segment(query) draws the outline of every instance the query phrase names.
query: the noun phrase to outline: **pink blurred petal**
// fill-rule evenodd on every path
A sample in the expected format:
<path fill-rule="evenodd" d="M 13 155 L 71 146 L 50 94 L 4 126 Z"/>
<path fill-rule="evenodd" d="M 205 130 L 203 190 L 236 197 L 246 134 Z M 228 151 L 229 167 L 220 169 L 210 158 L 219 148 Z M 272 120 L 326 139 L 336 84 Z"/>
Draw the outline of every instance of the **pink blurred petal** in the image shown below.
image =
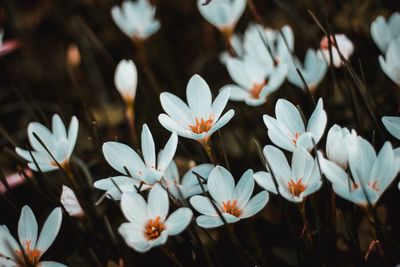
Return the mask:
<path fill-rule="evenodd" d="M 17 49 L 21 46 L 21 43 L 17 40 L 6 40 L 8 41 L 4 41 L 2 45 L 0 47 L 0 57 L 2 57 L 12 52 Z"/>
<path fill-rule="evenodd" d="M 64 185 L 63 185 L 62 189 L 63 188 L 61 196 L 61 202 L 65 209 L 71 217 L 83 217 L 84 215 L 84 211 L 83 211 L 79 202 L 73 190 L 68 187 Z"/>
<path fill-rule="evenodd" d="M 26 178 L 19 172 L 18 172 L 6 176 L 6 180 L 10 188 L 11 189 L 16 187 L 24 183 Z M 0 193 L 2 194 L 6 192 L 7 190 L 6 186 L 1 182 L 0 183 Z M 24 169 L 24 171 L 28 178 L 31 178 L 33 174 L 31 170 L 29 169 Z"/>

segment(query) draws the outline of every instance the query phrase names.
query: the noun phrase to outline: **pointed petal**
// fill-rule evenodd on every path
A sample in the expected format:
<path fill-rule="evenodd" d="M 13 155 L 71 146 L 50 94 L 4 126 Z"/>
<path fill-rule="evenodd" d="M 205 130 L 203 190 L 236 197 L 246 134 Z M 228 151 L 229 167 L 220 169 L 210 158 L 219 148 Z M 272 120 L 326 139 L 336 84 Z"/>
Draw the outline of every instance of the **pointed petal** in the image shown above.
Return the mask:
<path fill-rule="evenodd" d="M 155 168 L 156 166 L 155 146 L 154 142 L 153 137 L 147 125 L 145 123 L 142 130 L 141 137 L 142 152 L 144 160 L 148 168 Z"/>
<path fill-rule="evenodd" d="M 224 126 L 231 120 L 235 113 L 234 110 L 230 109 L 232 110 L 227 111 L 211 128 L 207 133 L 207 137 L 212 135 L 213 133 L 217 131 Z"/>
<path fill-rule="evenodd" d="M 234 179 L 229 171 L 224 168 L 220 166 L 216 166 L 211 172 L 207 181 L 207 186 L 210 193 L 214 200 L 220 205 L 224 202 L 232 200 L 233 195 L 235 186 Z"/>
<path fill-rule="evenodd" d="M 199 118 L 208 119 L 211 109 L 211 92 L 209 87 L 205 80 L 200 76 L 196 74 L 192 76 L 188 83 L 186 90 L 186 95 L 189 107 L 194 113 L 195 117 Z"/>
<path fill-rule="evenodd" d="M 200 213 L 205 215 L 214 216 L 218 215 L 218 212 L 216 211 L 209 198 L 204 196 L 197 195 L 190 198 L 190 203 L 194 209 L 198 211 Z"/>
<path fill-rule="evenodd" d="M 130 222 L 141 225 L 145 223 L 148 219 L 149 218 L 147 210 L 147 205 L 145 201 L 142 196 L 135 192 L 127 192 L 122 194 L 121 201 L 121 208 L 124 215 Z"/>
<path fill-rule="evenodd" d="M 249 200 L 247 204 L 243 207 L 242 212 L 240 216 L 240 218 L 248 218 L 254 215 L 263 209 L 267 203 L 269 199 L 269 196 L 267 191 L 262 191 Z"/>
<path fill-rule="evenodd" d="M 291 103 L 288 101 L 283 99 L 279 99 L 276 104 L 275 111 L 277 120 L 288 128 L 292 134 L 296 134 L 297 133 L 299 134 L 304 133 L 305 129 L 304 130 L 304 125 L 299 112 L 295 106 Z"/>
<path fill-rule="evenodd" d="M 323 108 L 323 103 L 321 98 L 320 98 L 316 107 L 309 120 L 307 127 L 307 132 L 309 132 L 313 134 L 315 138 L 315 143 L 318 143 L 322 136 L 324 132 L 327 122 L 327 117 L 326 113 Z"/>
<path fill-rule="evenodd" d="M 176 151 L 178 143 L 178 139 L 177 134 L 176 132 L 173 132 L 167 143 L 164 148 L 159 159 L 157 169 L 158 170 L 162 172 L 167 168 L 171 161 L 172 161 Z"/>
<path fill-rule="evenodd" d="M 220 117 L 222 113 L 225 108 L 230 96 L 230 88 L 228 87 L 226 87 L 222 89 L 212 104 L 211 111 L 211 116 L 213 116 L 214 120 L 217 121 Z"/>
<path fill-rule="evenodd" d="M 60 229 L 62 221 L 62 213 L 61 208 L 55 208 L 46 220 L 42 229 L 36 245 L 36 249 L 40 250 L 43 254 L 49 248 L 56 238 Z"/>
<path fill-rule="evenodd" d="M 179 209 L 172 213 L 168 218 L 165 223 L 166 225 L 166 231 L 168 231 L 168 235 L 175 235 L 179 234 L 183 231 L 184 231 L 191 221 L 191 220 L 193 216 L 193 212 L 188 208 L 179 208 Z"/>
<path fill-rule="evenodd" d="M 22 209 L 20 218 L 18 224 L 18 233 L 19 239 L 21 244 L 24 245 L 26 241 L 30 241 L 30 243 L 31 247 L 35 247 L 38 235 L 38 225 L 35 216 L 32 211 L 30 207 L 25 205 Z"/>
<path fill-rule="evenodd" d="M 194 121 L 193 113 L 192 112 L 186 104 L 181 99 L 176 96 L 172 94 L 167 92 L 164 92 L 160 94 L 160 98 L 161 104 L 165 112 L 175 121 L 184 126 L 192 124 Z"/>
<path fill-rule="evenodd" d="M 400 117 L 395 117 L 387 116 L 382 118 L 382 121 L 385 127 L 388 131 L 391 134 L 395 137 L 400 140 Z"/>
<path fill-rule="evenodd" d="M 270 192 L 276 194 L 278 193 L 277 188 L 274 183 L 273 179 L 270 173 L 263 171 L 259 171 L 261 172 L 255 172 L 253 176 L 258 185 Z"/>
<path fill-rule="evenodd" d="M 246 205 L 250 198 L 253 192 L 254 186 L 253 171 L 249 168 L 242 176 L 236 186 L 234 193 L 233 200 L 237 200 L 237 204 L 240 210 L 244 205 Z"/>
<path fill-rule="evenodd" d="M 155 219 L 158 215 L 163 223 L 164 222 L 169 210 L 169 204 L 168 193 L 163 189 L 161 185 L 157 184 L 153 186 L 153 187 L 150 191 L 149 195 L 148 196 L 148 201 L 147 212 L 150 219 Z"/>

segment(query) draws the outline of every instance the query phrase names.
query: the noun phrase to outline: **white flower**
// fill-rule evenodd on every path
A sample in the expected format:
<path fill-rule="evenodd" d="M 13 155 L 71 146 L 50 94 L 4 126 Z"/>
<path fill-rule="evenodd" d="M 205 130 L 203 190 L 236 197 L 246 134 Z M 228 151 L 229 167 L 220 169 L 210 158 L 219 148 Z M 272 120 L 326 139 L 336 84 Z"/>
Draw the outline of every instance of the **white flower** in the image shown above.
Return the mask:
<path fill-rule="evenodd" d="M 84 212 L 73 190 L 68 187 L 64 185 L 62 187 L 62 192 L 61 196 L 60 201 L 65 209 L 71 217 L 80 217 L 84 216 Z"/>
<path fill-rule="evenodd" d="M 114 6 L 111 11 L 111 14 L 114 21 L 123 33 L 133 39 L 143 40 L 147 38 L 152 35 L 159 30 L 160 26 L 159 21 L 155 19 L 155 15 L 156 9 L 150 4 L 148 0 L 138 0 L 134 2 L 132 1 L 124 1 L 121 7 L 117 6 Z"/>
<path fill-rule="evenodd" d="M 242 36 L 238 34 L 234 33 L 236 34 L 233 34 L 230 40 L 230 44 L 234 52 L 234 56 L 228 51 L 226 51 L 226 50 L 220 53 L 219 58 L 220 62 L 225 65 L 226 65 L 227 60 L 230 58 L 234 58 L 236 57 L 241 58 L 244 54 L 243 47 L 243 43 Z"/>
<path fill-rule="evenodd" d="M 254 106 L 260 105 L 266 102 L 267 96 L 278 89 L 285 80 L 287 72 L 287 65 L 281 63 L 275 68 L 272 59 L 268 61 L 267 65 L 261 65 L 261 62 L 258 62 L 254 59 L 246 56 L 242 59 L 232 58 L 227 59 L 227 68 L 231 78 L 239 85 L 231 84 L 227 85 L 221 89 L 230 88 L 230 100 L 239 101 L 244 101 L 247 105 Z"/>
<path fill-rule="evenodd" d="M 322 186 L 321 173 L 320 173 L 317 160 L 312 157 L 304 148 L 300 147 L 295 149 L 292 157 L 291 166 L 289 166 L 288 162 L 282 151 L 275 147 L 270 145 L 264 146 L 264 155 L 269 165 L 271 171 L 277 182 L 279 193 L 285 198 L 290 201 L 298 203 L 303 201 L 307 196 L 312 194 L 318 190 Z M 258 172 L 254 174 L 255 180 L 260 186 L 273 193 L 277 194 L 277 189 L 274 183 L 272 175 L 267 172 Z"/>
<path fill-rule="evenodd" d="M 230 92 L 229 87 L 221 91 L 213 102 L 210 89 L 207 83 L 198 75 L 194 75 L 189 81 L 186 90 L 186 94 L 188 105 L 179 98 L 171 93 L 165 92 L 161 93 L 160 98 L 161 104 L 164 110 L 168 114 L 160 114 L 158 118 L 161 124 L 170 131 L 176 131 L 178 135 L 188 138 L 200 141 L 206 141 L 215 132 L 229 122 L 234 115 L 234 110 L 230 110 L 221 116 L 229 98 Z"/>
<path fill-rule="evenodd" d="M 371 24 L 371 28 L 370 29 L 372 38 L 380 50 L 384 53 L 386 52 L 389 46 L 390 42 L 398 37 L 400 33 L 400 12 L 394 12 L 390 17 L 388 21 L 382 16 L 378 16 Z"/>
<path fill-rule="evenodd" d="M 170 194 L 172 194 L 174 198 L 179 199 L 185 199 L 194 195 L 202 193 L 202 187 L 199 182 L 196 176 L 193 172 L 198 173 L 203 179 L 207 180 L 210 172 L 215 166 L 212 164 L 201 164 L 190 169 L 186 172 L 184 176 L 180 180 L 178 169 L 174 161 L 171 162 L 167 169 L 165 170 L 162 182 L 164 183 Z M 207 186 L 203 185 L 204 189 L 207 190 Z"/>
<path fill-rule="evenodd" d="M 192 211 L 188 208 L 179 208 L 167 218 L 169 207 L 169 201 L 167 192 L 157 183 L 150 191 L 147 202 L 140 194 L 132 192 L 123 193 L 121 201 L 121 207 L 125 217 L 130 221 L 127 223 L 123 223 L 118 230 L 125 240 L 128 245 L 137 251 L 142 253 L 148 251 L 153 247 L 162 245 L 166 243 L 168 236 L 177 235 L 183 231 L 189 224 L 193 215 Z"/>
<path fill-rule="evenodd" d="M 252 216 L 259 212 L 267 203 L 269 199 L 268 191 L 263 191 L 251 198 L 254 187 L 253 170 L 247 170 L 242 176 L 235 188 L 235 182 L 230 172 L 220 166 L 216 166 L 211 172 L 207 181 L 207 187 L 214 203 L 227 223 L 233 223 Z M 198 195 L 191 197 L 190 201 L 191 205 L 201 214 L 196 220 L 197 224 L 201 227 L 206 228 L 213 228 L 223 225 L 223 221 L 216 210 L 208 197 Z"/>
<path fill-rule="evenodd" d="M 349 151 L 349 165 L 353 180 L 348 175 L 343 169 L 334 163 L 320 157 L 321 168 L 325 176 L 332 183 L 332 187 L 336 194 L 345 199 L 359 205 L 365 206 L 369 202 L 373 205 L 375 205 L 383 193 L 393 181 L 396 178 L 399 168 L 400 159 L 396 156 L 389 142 L 385 143 L 377 156 L 375 150 L 369 142 L 359 136 L 355 147 Z M 368 201 L 366 197 L 368 195 Z"/>
<path fill-rule="evenodd" d="M 338 68 L 342 66 L 342 62 L 339 53 L 340 52 L 345 59 L 348 60 L 351 55 L 353 54 L 354 50 L 354 46 L 350 39 L 348 39 L 346 35 L 342 34 L 334 34 L 336 35 L 330 37 L 331 39 L 331 50 L 330 52 L 329 46 L 329 42 L 328 37 L 324 36 L 320 43 L 320 47 L 322 56 L 324 57 L 328 64 L 329 66 L 330 62 L 330 56 L 332 53 L 333 65 Z M 336 40 L 337 45 L 336 47 L 335 41 Z"/>
<path fill-rule="evenodd" d="M 136 66 L 132 60 L 121 60 L 117 66 L 114 77 L 114 82 L 117 89 L 126 103 L 130 103 L 134 101 L 136 93 L 137 87 L 138 75 Z"/>
<path fill-rule="evenodd" d="M 231 34 L 237 23 L 240 18 L 245 10 L 247 1 L 245 0 L 226 0 L 210 1 L 208 4 L 204 5 L 204 0 L 197 0 L 197 6 L 200 13 L 208 22 L 217 28 L 224 33 Z"/>
<path fill-rule="evenodd" d="M 120 199 L 121 193 L 120 191 L 135 191 L 137 186 L 138 188 L 142 182 L 142 190 L 148 189 L 162 178 L 165 170 L 172 160 L 175 154 L 178 142 L 178 138 L 175 132 L 172 133 L 170 138 L 159 156 L 156 165 L 156 159 L 155 144 L 151 133 L 147 125 L 144 123 L 142 131 L 141 142 L 143 161 L 136 151 L 124 144 L 116 142 L 107 142 L 103 144 L 103 154 L 108 163 L 116 170 L 123 174 L 123 176 L 117 176 L 100 180 L 94 183 L 95 187 L 102 190 L 106 190 L 108 195 L 115 199 Z"/>
<path fill-rule="evenodd" d="M 385 55 L 385 59 L 382 55 L 380 56 L 379 57 L 379 62 L 382 69 L 385 74 L 394 82 L 398 85 L 400 85 L 400 61 L 397 59 L 400 58 L 400 36 L 396 39 L 391 41 Z"/>
<path fill-rule="evenodd" d="M 400 140 L 400 117 L 388 116 L 384 116 L 386 117 L 382 117 L 382 121 L 385 127 L 389 133 L 399 140 Z M 400 147 L 394 149 L 394 152 L 397 157 L 400 157 Z"/>
<path fill-rule="evenodd" d="M 348 165 L 348 158 L 349 150 L 356 144 L 357 136 L 356 132 L 353 129 L 351 132 L 345 127 L 341 128 L 341 127 L 335 124 L 330 129 L 327 134 L 326 147 L 326 153 L 328 159 L 334 162 L 345 170 L 347 169 Z"/>
<path fill-rule="evenodd" d="M 322 136 L 326 126 L 327 120 L 327 115 L 323 108 L 323 104 L 322 99 L 319 99 L 318 103 L 308 122 L 306 130 L 299 112 L 295 106 L 286 100 L 280 98 L 277 102 L 275 109 L 276 119 L 268 115 L 264 115 L 263 118 L 265 124 L 268 129 L 268 136 L 274 144 L 286 150 L 293 152 L 297 146 L 301 146 L 308 150 L 312 149 L 314 145 L 318 143 Z"/>
<path fill-rule="evenodd" d="M 327 69 L 327 64 L 323 58 L 313 49 L 308 49 L 307 54 L 306 52 L 304 64 L 303 66 L 298 59 L 294 57 L 294 63 L 290 64 L 288 75 L 288 80 L 294 85 L 304 90 L 305 88 L 304 84 L 301 78 L 296 69 L 297 66 L 306 83 L 310 90 L 315 90 L 317 86 L 325 76 Z"/>
<path fill-rule="evenodd" d="M 3 259 L 8 258 L 8 262 L 1 266 L 9 267 L 16 266 L 49 266 L 60 267 L 65 265 L 55 262 L 46 261 L 40 262 L 40 258 L 44 254 L 54 241 L 60 229 L 62 221 L 62 213 L 60 208 L 54 209 L 45 222 L 38 237 L 38 225 L 35 216 L 32 211 L 28 206 L 24 206 L 22 209 L 18 225 L 19 244 L 13 237 L 5 225 L 0 226 L 0 258 Z M 25 253 L 27 260 L 30 262 L 25 262 L 24 255 Z M 24 250 L 24 252 L 21 251 L 21 246 Z"/>
<path fill-rule="evenodd" d="M 52 131 L 51 131 L 39 122 L 31 122 L 28 126 L 28 136 L 31 146 L 35 150 L 31 152 L 34 159 L 32 159 L 29 151 L 18 148 L 14 149 L 18 155 L 28 161 L 29 161 L 28 165 L 33 171 L 38 171 L 34 162 L 35 160 L 42 172 L 47 172 L 59 169 L 57 163 L 52 159 L 52 155 L 61 166 L 67 165 L 76 143 L 79 125 L 77 118 L 73 116 L 70 123 L 68 133 L 59 115 L 54 114 L 52 118 Z M 33 133 L 35 133 L 45 145 L 51 154 L 51 156 L 35 137 Z"/>

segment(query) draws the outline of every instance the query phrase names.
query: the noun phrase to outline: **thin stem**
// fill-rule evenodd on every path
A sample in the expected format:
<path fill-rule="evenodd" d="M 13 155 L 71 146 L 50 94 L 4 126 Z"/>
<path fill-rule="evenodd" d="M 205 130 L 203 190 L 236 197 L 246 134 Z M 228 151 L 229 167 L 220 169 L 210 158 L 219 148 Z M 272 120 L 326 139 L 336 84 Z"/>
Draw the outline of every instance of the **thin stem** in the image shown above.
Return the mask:
<path fill-rule="evenodd" d="M 219 164 L 217 159 L 214 151 L 211 145 L 210 146 L 209 138 L 204 138 L 206 139 L 202 139 L 200 142 L 204 149 L 210 161 L 215 165 Z"/>
<path fill-rule="evenodd" d="M 130 101 L 125 101 L 126 106 L 125 113 L 126 118 L 129 128 L 131 141 L 133 142 L 134 147 L 136 147 L 137 149 L 138 145 L 139 147 L 137 134 L 136 132 L 135 119 L 134 100 Z"/>

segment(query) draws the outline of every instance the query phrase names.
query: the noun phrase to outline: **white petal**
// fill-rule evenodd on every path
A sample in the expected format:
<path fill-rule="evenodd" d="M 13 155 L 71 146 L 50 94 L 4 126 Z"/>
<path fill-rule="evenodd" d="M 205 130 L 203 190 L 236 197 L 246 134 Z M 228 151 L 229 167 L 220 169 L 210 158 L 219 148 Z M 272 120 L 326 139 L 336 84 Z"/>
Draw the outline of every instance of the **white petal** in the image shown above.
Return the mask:
<path fill-rule="evenodd" d="M 188 208 L 179 208 L 179 209 L 172 213 L 168 218 L 165 223 L 166 227 L 166 231 L 168 231 L 168 235 L 175 235 L 180 234 L 183 230 L 184 231 L 191 221 L 193 214 L 193 212 Z"/>
<path fill-rule="evenodd" d="M 68 130 L 68 149 L 66 153 L 67 156 L 69 157 L 72 153 L 73 151 L 77 140 L 79 127 L 79 122 L 78 120 L 74 115 L 71 119 Z"/>
<path fill-rule="evenodd" d="M 156 163 L 155 148 L 153 137 L 147 125 L 145 123 L 143 126 L 141 137 L 141 141 L 143 157 L 146 164 L 148 168 L 155 168 Z"/>
<path fill-rule="evenodd" d="M 189 81 L 186 90 L 186 95 L 189 107 L 193 112 L 193 113 L 198 119 L 202 118 L 207 120 L 211 110 L 211 93 L 210 89 L 208 85 L 202 77 L 198 75 L 193 75 Z"/>
<path fill-rule="evenodd" d="M 237 204 L 240 210 L 244 205 L 246 205 L 251 196 L 253 192 L 254 186 L 253 171 L 249 169 L 242 176 L 236 186 L 234 193 L 233 200 L 237 200 Z"/>
<path fill-rule="evenodd" d="M 242 212 L 240 216 L 240 218 L 248 218 L 254 215 L 264 208 L 264 207 L 267 203 L 269 199 L 269 196 L 267 191 L 262 191 L 249 200 L 249 201 L 246 206 L 243 207 Z"/>
<path fill-rule="evenodd" d="M 52 118 L 52 131 L 56 139 L 60 139 L 63 138 L 63 139 L 67 138 L 67 135 L 65 127 L 59 115 L 58 114 L 54 114 Z"/>
<path fill-rule="evenodd" d="M 267 115 L 263 115 L 263 120 L 268 130 L 268 136 L 274 144 L 284 149 L 289 151 L 293 151 L 295 148 L 295 146 L 289 136 L 292 136 L 292 134 L 283 124 L 279 122 L 275 119 Z"/>
<path fill-rule="evenodd" d="M 277 188 L 270 173 L 264 171 L 260 171 L 253 174 L 253 176 L 258 185 L 270 192 L 276 194 L 278 193 Z"/>
<path fill-rule="evenodd" d="M 194 118 L 192 112 L 189 108 L 181 99 L 176 96 L 172 94 L 167 92 L 164 92 L 160 94 L 160 98 L 161 104 L 165 112 L 178 123 L 186 126 L 191 124 L 194 122 Z"/>
<path fill-rule="evenodd" d="M 173 132 L 170 137 L 162 152 L 160 157 L 159 158 L 157 169 L 158 170 L 162 172 L 166 169 L 172 160 L 175 154 L 177 148 L 178 142 L 177 132 Z"/>
<path fill-rule="evenodd" d="M 161 185 L 157 184 L 153 186 L 153 187 L 150 191 L 149 195 L 148 196 L 148 201 L 147 212 L 150 219 L 153 219 L 159 216 L 161 221 L 165 221 L 165 219 L 168 213 L 169 208 L 169 204 L 168 193 L 163 189 Z"/>
<path fill-rule="evenodd" d="M 232 200 L 233 195 L 235 186 L 234 179 L 229 171 L 224 168 L 220 166 L 216 166 L 211 172 L 207 181 L 207 186 L 210 193 L 214 200 L 220 205 L 224 202 Z"/>
<path fill-rule="evenodd" d="M 326 113 L 323 108 L 323 103 L 321 98 L 320 98 L 316 107 L 314 111 L 309 120 L 307 127 L 307 132 L 309 132 L 313 134 L 315 138 L 315 142 L 318 143 L 322 136 L 324 132 L 327 122 L 327 117 Z"/>
<path fill-rule="evenodd" d="M 16 250 L 20 250 L 20 245 L 11 234 L 8 229 L 5 225 L 0 225 L 0 254 L 1 254 L 9 258 L 14 259 L 15 257 L 15 252 Z"/>
<path fill-rule="evenodd" d="M 207 133 L 207 136 L 211 136 L 213 133 L 217 131 L 224 126 L 231 120 L 235 113 L 234 110 L 230 109 L 232 110 L 227 111 L 211 128 Z"/>
<path fill-rule="evenodd" d="M 137 193 L 133 192 L 126 192 L 122 194 L 121 201 L 121 207 L 122 211 L 125 216 L 130 222 L 135 223 L 141 225 L 149 218 L 147 210 L 147 205 L 145 201 L 141 195 Z"/>
<path fill-rule="evenodd" d="M 62 220 L 62 213 L 61 208 L 55 208 L 46 220 L 40 234 L 36 245 L 36 249 L 40 250 L 43 254 L 49 248 L 54 241 L 57 236 L 61 226 Z"/>
<path fill-rule="evenodd" d="M 227 88 L 222 89 L 212 104 L 211 109 L 211 116 L 213 116 L 214 120 L 218 120 L 222 113 L 229 99 L 230 95 L 230 91 L 229 87 Z"/>
<path fill-rule="evenodd" d="M 35 247 L 38 235 L 38 227 L 36 219 L 34 214 L 29 206 L 24 206 L 22 209 L 20 218 L 18 224 L 18 234 L 20 242 L 24 247 L 25 243 L 29 240 L 31 247 Z"/>
<path fill-rule="evenodd" d="M 277 120 L 288 128 L 292 134 L 296 134 L 297 133 L 299 134 L 304 133 L 305 129 L 304 130 L 304 125 L 299 112 L 295 106 L 291 103 L 288 101 L 283 99 L 279 99 L 276 104 L 275 111 Z"/>
<path fill-rule="evenodd" d="M 382 118 L 382 121 L 384 125 L 389 132 L 391 134 L 395 137 L 400 140 L 400 117 L 393 117 L 387 116 Z"/>
<path fill-rule="evenodd" d="M 209 198 L 204 196 L 200 196 L 198 195 L 190 198 L 190 203 L 194 209 L 195 209 L 200 213 L 201 213 L 205 215 L 215 216 L 219 214 L 218 213 L 212 204 Z"/>
<path fill-rule="evenodd" d="M 75 217 L 80 217 L 84 215 L 84 212 L 73 190 L 68 187 L 64 185 L 62 187 L 62 192 L 61 196 L 60 201 L 70 216 Z"/>

